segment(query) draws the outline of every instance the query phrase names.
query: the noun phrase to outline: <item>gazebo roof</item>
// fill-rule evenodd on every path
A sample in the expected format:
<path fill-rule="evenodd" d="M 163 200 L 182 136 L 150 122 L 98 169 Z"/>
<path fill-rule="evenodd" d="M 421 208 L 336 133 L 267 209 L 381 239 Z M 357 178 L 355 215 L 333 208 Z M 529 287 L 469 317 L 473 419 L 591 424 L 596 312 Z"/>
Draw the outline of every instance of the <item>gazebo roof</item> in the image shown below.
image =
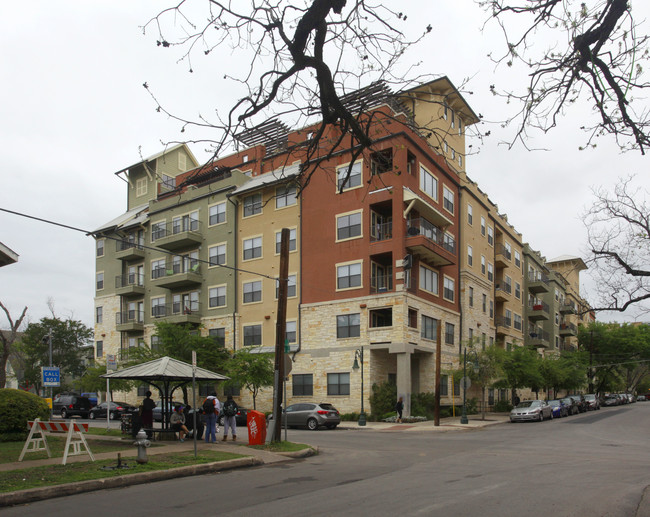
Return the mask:
<path fill-rule="evenodd" d="M 102 375 L 101 377 L 112 379 L 131 379 L 145 381 L 161 381 L 186 382 L 192 380 L 192 366 L 182 361 L 166 356 L 158 359 Z M 228 380 L 229 377 L 201 368 L 197 367 L 195 377 L 196 381 L 211 381 Z"/>

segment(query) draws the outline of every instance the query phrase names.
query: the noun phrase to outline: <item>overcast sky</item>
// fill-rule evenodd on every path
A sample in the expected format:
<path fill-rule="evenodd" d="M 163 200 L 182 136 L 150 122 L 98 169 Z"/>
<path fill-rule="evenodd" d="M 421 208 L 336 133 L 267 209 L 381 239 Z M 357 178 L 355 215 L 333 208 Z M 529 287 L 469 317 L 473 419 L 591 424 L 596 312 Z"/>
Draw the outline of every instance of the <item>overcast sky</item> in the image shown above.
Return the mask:
<path fill-rule="evenodd" d="M 141 28 L 166 2 L 147 0 L 137 1 L 33 0 L 3 4 L 0 10 L 0 45 L 2 51 L 0 116 L 4 158 L 0 196 L 0 207 L 90 231 L 126 211 L 126 184 L 112 173 L 162 150 L 164 142 L 181 140 L 179 124 L 156 112 L 155 105 L 142 85 L 146 81 L 165 105 L 177 113 L 192 116 L 218 105 L 229 87 L 222 79 L 233 56 L 214 54 L 196 64 L 194 74 L 188 74 L 186 63 L 178 63 L 175 51 L 155 46 L 155 34 L 143 35 Z M 466 158 L 468 172 L 531 245 L 549 260 L 563 254 L 586 257 L 586 232 L 580 216 L 593 200 L 592 187 L 613 186 L 619 177 L 637 172 L 637 182 L 650 188 L 645 159 L 638 153 L 620 154 L 613 141 L 601 139 L 597 150 L 577 151 L 585 136 L 579 131 L 585 113 L 578 107 L 562 120 L 559 127 L 546 135 L 536 134 L 530 146 L 549 150 L 531 153 L 519 147 L 512 150 L 498 143 L 510 134 L 496 125 L 482 125 L 480 131 L 492 130 L 492 136 L 483 142 L 480 154 Z M 25 305 L 31 322 L 50 315 L 49 300 L 60 318 L 72 317 L 93 326 L 94 266 L 94 240 L 83 233 L 0 212 L 0 241 L 20 255 L 18 263 L 0 269 L 0 299 L 17 318 Z M 457 86 L 470 77 L 466 101 L 488 121 L 500 120 L 508 107 L 489 93 L 489 84 L 515 83 L 525 78 L 494 66 L 487 57 L 488 49 L 502 49 L 497 30 L 479 31 L 486 15 L 470 0 L 442 1 L 410 1 L 409 21 L 422 27 L 430 23 L 434 29 L 417 54 L 423 69 L 432 74 L 447 75 Z M 638 18 L 650 18 L 650 2 L 634 1 Z M 584 292 L 588 300 L 593 292 L 587 273 L 582 273 Z M 200 145 L 190 146 L 199 160 L 208 158 Z M 600 314 L 601 321 L 624 317 Z M 5 315 L 0 315 L 0 327 L 6 328 Z"/>

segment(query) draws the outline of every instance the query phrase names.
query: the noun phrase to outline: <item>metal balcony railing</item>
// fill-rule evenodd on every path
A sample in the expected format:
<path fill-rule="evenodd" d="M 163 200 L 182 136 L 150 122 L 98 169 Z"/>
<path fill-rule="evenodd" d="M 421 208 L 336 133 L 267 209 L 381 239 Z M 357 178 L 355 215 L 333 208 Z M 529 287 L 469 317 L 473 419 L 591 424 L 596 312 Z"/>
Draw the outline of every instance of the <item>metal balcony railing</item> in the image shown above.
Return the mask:
<path fill-rule="evenodd" d="M 454 255 L 456 255 L 456 243 L 454 237 L 435 225 L 423 218 L 409 220 L 407 223 L 407 236 L 422 235 L 432 242 L 442 247 Z"/>
<path fill-rule="evenodd" d="M 115 287 L 118 288 L 133 286 L 144 287 L 144 274 L 131 273 L 127 274 L 116 276 L 115 281 Z"/>
<path fill-rule="evenodd" d="M 387 240 L 392 238 L 392 222 L 387 222 L 389 223 L 377 224 L 370 228 L 370 241 L 373 242 Z"/>

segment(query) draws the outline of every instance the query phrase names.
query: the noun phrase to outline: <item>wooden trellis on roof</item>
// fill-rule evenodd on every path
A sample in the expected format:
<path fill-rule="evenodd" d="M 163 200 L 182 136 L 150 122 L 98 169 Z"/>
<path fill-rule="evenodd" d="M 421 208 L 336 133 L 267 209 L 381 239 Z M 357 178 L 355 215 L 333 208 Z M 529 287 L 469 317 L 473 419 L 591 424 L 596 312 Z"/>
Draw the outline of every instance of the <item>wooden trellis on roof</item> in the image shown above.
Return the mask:
<path fill-rule="evenodd" d="M 286 149 L 288 141 L 289 127 L 277 119 L 271 119 L 235 135 L 235 138 L 247 147 L 253 147 L 257 145 L 265 145 L 267 154 L 272 154 Z"/>

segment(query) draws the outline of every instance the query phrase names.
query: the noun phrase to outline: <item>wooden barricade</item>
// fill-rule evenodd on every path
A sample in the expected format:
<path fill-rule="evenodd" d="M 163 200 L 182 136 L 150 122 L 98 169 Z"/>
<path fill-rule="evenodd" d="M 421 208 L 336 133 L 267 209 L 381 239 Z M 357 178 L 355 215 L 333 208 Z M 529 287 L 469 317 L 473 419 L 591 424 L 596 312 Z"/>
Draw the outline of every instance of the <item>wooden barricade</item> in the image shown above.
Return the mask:
<path fill-rule="evenodd" d="M 88 424 L 84 423 L 76 423 L 71 420 L 61 422 L 47 421 L 42 421 L 38 418 L 33 421 L 27 422 L 30 429 L 29 434 L 19 458 L 21 462 L 27 452 L 36 452 L 45 450 L 48 455 L 48 459 L 52 457 L 45 433 L 67 433 L 67 437 L 62 462 L 64 466 L 67 462 L 68 456 L 88 454 L 92 461 L 96 461 L 83 434 L 88 431 Z"/>

